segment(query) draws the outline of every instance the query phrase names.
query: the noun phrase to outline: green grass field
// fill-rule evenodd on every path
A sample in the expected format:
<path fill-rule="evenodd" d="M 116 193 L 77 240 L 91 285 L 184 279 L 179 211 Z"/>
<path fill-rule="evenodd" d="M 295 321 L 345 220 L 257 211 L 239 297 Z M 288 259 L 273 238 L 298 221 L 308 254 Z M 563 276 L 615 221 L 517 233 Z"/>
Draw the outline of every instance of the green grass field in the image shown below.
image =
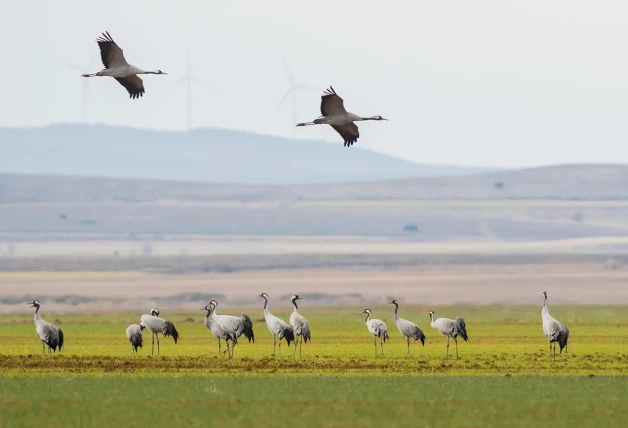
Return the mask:
<path fill-rule="evenodd" d="M 204 311 L 161 311 L 161 316 L 174 322 L 182 338 L 176 346 L 170 338 L 161 338 L 161 356 L 150 357 L 150 335 L 145 335 L 145 346 L 135 358 L 124 334 L 128 324 L 139 321 L 139 313 L 59 315 L 46 312 L 42 305 L 42 317 L 64 329 L 66 348 L 61 354 L 43 355 L 31 315 L 0 315 L 0 426 L 31 426 L 44 419 L 47 426 L 98 426 L 120 422 L 128 426 L 199 426 L 222 422 L 235 426 L 291 426 L 298 425 L 321 426 L 533 426 L 621 426 L 619 416 L 628 414 L 625 399 L 628 387 L 628 322 L 624 306 L 552 306 L 551 313 L 571 328 L 569 352 L 553 359 L 548 356 L 548 343 L 541 330 L 540 307 L 490 307 L 468 306 L 442 307 L 402 307 L 399 314 L 418 323 L 428 336 L 425 348 L 413 342 L 410 356 L 406 356 L 406 345 L 393 321 L 391 307 L 373 307 L 373 316 L 387 322 L 391 341 L 384 345 L 385 356 L 374 357 L 373 342 L 364 325 L 363 308 L 302 308 L 302 314 L 310 320 L 314 343 L 303 346 L 303 357 L 292 358 L 292 349 L 282 345 L 283 357 L 272 358 L 272 340 L 259 307 L 243 310 L 224 309 L 222 313 L 248 313 L 254 321 L 256 344 L 240 343 L 232 360 L 218 355 L 216 340 L 203 325 Z M 471 342 L 459 344 L 461 360 L 444 358 L 446 339 L 430 327 L 427 310 L 435 308 L 437 317 L 464 316 Z M 270 309 L 274 314 L 287 319 L 290 311 L 284 308 Z"/>

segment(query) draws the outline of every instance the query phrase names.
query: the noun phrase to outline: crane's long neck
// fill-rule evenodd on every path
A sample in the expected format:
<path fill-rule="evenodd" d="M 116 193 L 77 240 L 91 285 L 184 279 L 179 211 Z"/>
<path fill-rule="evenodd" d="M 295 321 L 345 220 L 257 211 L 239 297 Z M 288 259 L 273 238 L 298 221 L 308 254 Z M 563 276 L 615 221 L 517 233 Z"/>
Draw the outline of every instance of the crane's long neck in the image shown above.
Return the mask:
<path fill-rule="evenodd" d="M 547 296 L 545 296 L 544 300 L 544 304 L 542 310 L 542 316 L 549 316 L 549 311 L 547 303 Z"/>
<path fill-rule="evenodd" d="M 365 322 L 369 323 L 368 322 L 371 314 L 370 313 L 366 313 L 366 317 Z"/>
<path fill-rule="evenodd" d="M 142 71 L 135 74 L 163 74 L 157 71 Z"/>
<path fill-rule="evenodd" d="M 40 308 L 39 306 L 36 306 L 36 309 L 34 317 L 35 322 L 39 321 L 41 320 L 41 316 L 39 312 Z"/>
<path fill-rule="evenodd" d="M 398 303 L 395 302 L 394 305 L 395 305 L 394 318 L 397 319 L 398 319 L 398 307 L 399 307 Z"/>
<path fill-rule="evenodd" d="M 296 301 L 297 300 L 292 300 L 292 301 L 294 308 L 294 312 L 298 312 L 298 307 Z"/>
<path fill-rule="evenodd" d="M 264 298 L 265 301 L 264 306 L 264 311 L 267 312 L 268 312 L 268 300 L 265 296 Z"/>
<path fill-rule="evenodd" d="M 434 325 L 434 314 L 430 313 L 429 315 L 430 317 L 430 321 L 432 328 Z"/>

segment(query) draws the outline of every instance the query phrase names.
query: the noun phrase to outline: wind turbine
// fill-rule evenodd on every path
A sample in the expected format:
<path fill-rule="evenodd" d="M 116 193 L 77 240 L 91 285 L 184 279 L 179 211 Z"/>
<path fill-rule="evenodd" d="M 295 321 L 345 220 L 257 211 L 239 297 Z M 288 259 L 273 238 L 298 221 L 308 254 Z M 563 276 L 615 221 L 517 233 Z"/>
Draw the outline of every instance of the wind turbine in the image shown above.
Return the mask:
<path fill-rule="evenodd" d="M 207 86 L 207 85 L 195 78 L 192 74 L 191 68 L 190 53 L 188 49 L 187 54 L 187 74 L 176 82 L 174 85 L 178 85 L 184 83 L 186 84 L 187 108 L 187 131 L 190 131 L 192 127 L 192 104 L 191 99 L 192 85 L 193 83 L 211 92 L 216 92 L 211 88 Z"/>
<path fill-rule="evenodd" d="M 297 122 L 298 95 L 298 91 L 303 89 L 312 90 L 317 89 L 311 86 L 301 85 L 297 84 L 297 83 L 287 64 L 285 60 L 283 62 L 285 71 L 288 78 L 289 83 L 289 87 L 283 96 L 277 107 L 278 108 L 282 105 L 289 95 L 292 95 L 292 139 L 295 140 L 296 138 L 296 128 L 295 126 Z"/>
<path fill-rule="evenodd" d="M 82 114 L 81 112 L 82 123 L 87 123 L 88 95 L 88 79 L 83 79 L 82 92 Z M 81 66 L 76 64 L 66 62 L 67 67 L 81 72 L 81 74 L 89 73 L 90 70 L 93 64 L 99 57 L 95 56 L 85 66 Z"/>

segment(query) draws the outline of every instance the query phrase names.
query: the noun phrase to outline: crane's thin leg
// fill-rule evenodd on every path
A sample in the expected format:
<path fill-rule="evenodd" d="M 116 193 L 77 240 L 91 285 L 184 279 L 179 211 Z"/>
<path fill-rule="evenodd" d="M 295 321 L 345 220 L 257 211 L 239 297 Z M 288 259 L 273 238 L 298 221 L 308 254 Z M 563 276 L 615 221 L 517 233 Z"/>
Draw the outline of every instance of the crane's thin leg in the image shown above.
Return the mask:
<path fill-rule="evenodd" d="M 374 335 L 373 340 L 374 338 L 374 343 L 375 357 L 377 357 L 377 351 L 376 338 Z"/>
<path fill-rule="evenodd" d="M 448 358 L 449 354 L 450 339 L 448 335 L 447 338 L 447 347 L 446 358 Z"/>
<path fill-rule="evenodd" d="M 42 340 L 42 352 L 45 356 L 45 344 Z"/>
<path fill-rule="evenodd" d="M 409 357 L 410 353 L 410 338 L 407 338 L 407 354 Z"/>
<path fill-rule="evenodd" d="M 276 336 L 274 333 L 273 335 L 274 346 L 273 351 L 273 357 L 275 357 L 276 351 Z"/>
<path fill-rule="evenodd" d="M 457 338 L 454 337 L 455 344 L 456 350 L 456 354 L 458 360 L 459 358 L 458 349 L 457 342 Z"/>
<path fill-rule="evenodd" d="M 294 344 L 293 359 L 296 355 L 296 352 L 298 344 L 299 338 L 299 337 L 297 334 Z"/>
<path fill-rule="evenodd" d="M 152 350 L 151 355 L 154 355 L 154 346 L 155 340 L 154 333 L 151 333 L 152 341 Z"/>
<path fill-rule="evenodd" d="M 380 337 L 380 344 L 382 357 L 384 355 L 383 346 L 383 339 L 384 338 Z"/>
<path fill-rule="evenodd" d="M 221 340 L 222 339 L 218 338 L 219 354 L 220 357 L 222 355 L 221 346 Z"/>
<path fill-rule="evenodd" d="M 157 338 L 158 354 L 159 356 L 160 354 L 160 347 L 158 334 L 157 336 L 156 334 Z"/>
<path fill-rule="evenodd" d="M 300 359 L 302 356 L 302 351 L 303 337 L 301 337 L 300 344 L 299 353 L 300 351 Z"/>
<path fill-rule="evenodd" d="M 279 339 L 279 343 L 278 344 L 280 357 L 282 356 L 281 347 L 281 339 Z"/>

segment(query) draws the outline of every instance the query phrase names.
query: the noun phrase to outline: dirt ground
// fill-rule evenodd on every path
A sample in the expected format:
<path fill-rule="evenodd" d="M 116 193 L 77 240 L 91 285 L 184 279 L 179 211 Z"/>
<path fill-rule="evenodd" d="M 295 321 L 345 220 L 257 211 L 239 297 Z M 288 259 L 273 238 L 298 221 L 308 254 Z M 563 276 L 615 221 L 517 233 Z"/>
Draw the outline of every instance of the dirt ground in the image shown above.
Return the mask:
<path fill-rule="evenodd" d="M 69 311 L 99 310 L 104 311 L 145 307 L 158 304 L 162 307 L 182 308 L 195 308 L 204 300 L 215 296 L 223 306 L 256 306 L 262 303 L 257 295 L 263 292 L 270 293 L 273 308 L 289 306 L 289 295 L 298 294 L 303 298 L 303 305 L 318 306 L 354 306 L 383 304 L 394 298 L 409 304 L 542 304 L 541 293 L 546 290 L 552 304 L 628 304 L 628 268 L 613 269 L 599 264 L 520 264 L 516 265 L 452 265 L 384 270 L 354 269 L 324 269 L 261 271 L 179 275 L 164 275 L 139 272 L 0 272 L 0 311 L 5 312 L 21 312 L 25 309 L 19 305 L 19 297 L 38 298 L 42 296 L 49 300 L 46 304 L 47 309 Z M 91 298 L 85 302 L 72 305 L 61 301 L 53 302 L 55 296 L 79 296 Z"/>

